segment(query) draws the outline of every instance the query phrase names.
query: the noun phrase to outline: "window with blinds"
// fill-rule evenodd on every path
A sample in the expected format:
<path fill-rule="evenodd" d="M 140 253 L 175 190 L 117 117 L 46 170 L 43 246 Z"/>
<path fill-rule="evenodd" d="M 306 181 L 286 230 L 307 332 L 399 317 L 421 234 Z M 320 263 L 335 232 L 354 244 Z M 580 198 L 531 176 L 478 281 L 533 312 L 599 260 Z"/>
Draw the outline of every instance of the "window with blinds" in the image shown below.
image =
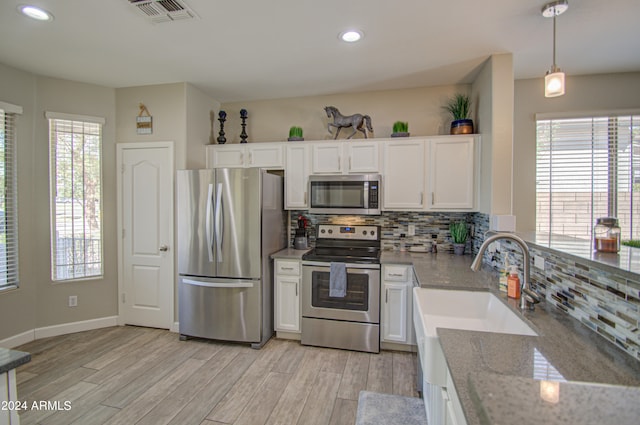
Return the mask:
<path fill-rule="evenodd" d="M 16 148 L 16 124 L 17 114 L 21 112 L 21 108 L 0 103 L 0 290 L 17 287 L 19 282 L 18 275 L 18 246 L 17 223 L 18 218 L 17 209 L 17 184 L 15 154 Z"/>
<path fill-rule="evenodd" d="M 51 239 L 52 249 L 51 268 L 52 280 L 57 281 L 101 277 L 103 272 L 102 231 L 102 193 L 101 152 L 103 119 L 99 118 L 52 113 L 48 112 L 50 136 L 51 204 Z"/>
<path fill-rule="evenodd" d="M 640 115 L 612 115 L 592 117 L 537 120 L 536 199 L 536 226 L 538 232 L 568 235 L 589 240 L 597 217 L 618 217 L 624 240 L 640 238 Z"/>

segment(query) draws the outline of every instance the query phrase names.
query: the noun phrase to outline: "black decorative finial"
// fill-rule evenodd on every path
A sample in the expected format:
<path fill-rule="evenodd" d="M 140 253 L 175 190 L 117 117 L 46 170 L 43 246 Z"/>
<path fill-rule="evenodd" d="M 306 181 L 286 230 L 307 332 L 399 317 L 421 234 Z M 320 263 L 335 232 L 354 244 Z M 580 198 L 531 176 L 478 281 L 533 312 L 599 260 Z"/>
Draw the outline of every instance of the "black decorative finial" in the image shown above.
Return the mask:
<path fill-rule="evenodd" d="M 248 116 L 246 109 L 241 109 L 240 112 L 240 116 L 242 121 L 241 125 L 242 127 L 242 131 L 240 135 L 241 141 L 240 143 L 247 143 L 247 140 L 246 140 L 248 136 L 245 129 L 246 129 L 246 120 Z"/>
<path fill-rule="evenodd" d="M 216 141 L 220 144 L 225 144 L 226 140 L 224 130 L 224 123 L 226 120 L 226 112 L 222 110 L 220 110 L 218 115 L 219 115 L 220 128 L 219 135 Z"/>

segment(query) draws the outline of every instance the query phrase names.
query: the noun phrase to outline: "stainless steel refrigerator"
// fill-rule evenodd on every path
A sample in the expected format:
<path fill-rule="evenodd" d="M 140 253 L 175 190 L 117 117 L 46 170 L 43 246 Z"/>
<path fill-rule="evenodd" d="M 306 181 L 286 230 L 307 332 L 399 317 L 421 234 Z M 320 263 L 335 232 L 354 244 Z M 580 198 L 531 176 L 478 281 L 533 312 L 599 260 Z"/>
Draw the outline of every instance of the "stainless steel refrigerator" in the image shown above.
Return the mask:
<path fill-rule="evenodd" d="M 273 273 L 270 255 L 286 246 L 286 218 L 283 208 L 283 178 L 258 169 L 207 169 L 203 170 L 181 170 L 177 171 L 178 263 L 179 282 L 178 286 L 179 330 L 181 339 L 191 336 L 212 339 L 252 343 L 253 348 L 260 348 L 273 335 Z"/>

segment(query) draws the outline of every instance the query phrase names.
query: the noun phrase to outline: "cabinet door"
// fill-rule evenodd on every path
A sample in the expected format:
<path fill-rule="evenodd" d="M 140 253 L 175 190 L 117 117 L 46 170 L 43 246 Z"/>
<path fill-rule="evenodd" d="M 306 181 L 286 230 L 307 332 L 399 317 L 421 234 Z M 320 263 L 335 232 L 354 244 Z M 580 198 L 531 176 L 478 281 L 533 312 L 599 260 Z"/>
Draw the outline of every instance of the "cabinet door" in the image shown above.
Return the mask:
<path fill-rule="evenodd" d="M 286 147 L 285 185 L 285 209 L 308 209 L 307 195 L 309 170 L 309 145 L 292 145 Z"/>
<path fill-rule="evenodd" d="M 384 143 L 383 165 L 383 210 L 422 210 L 424 206 L 425 162 L 425 141 L 420 140 L 416 141 L 390 141 Z"/>
<path fill-rule="evenodd" d="M 346 149 L 348 161 L 347 168 L 348 173 L 376 173 L 380 171 L 379 162 L 379 144 L 376 142 L 361 142 L 344 142 L 344 147 Z"/>
<path fill-rule="evenodd" d="M 312 145 L 312 174 L 337 173 L 342 173 L 342 143 L 338 142 L 334 143 L 319 143 Z"/>
<path fill-rule="evenodd" d="M 275 297 L 276 301 L 275 310 L 275 329 L 279 331 L 294 332 L 300 332 L 300 311 L 299 288 L 300 277 L 282 276 L 278 275 L 276 279 Z"/>
<path fill-rule="evenodd" d="M 240 168 L 244 167 L 245 157 L 245 146 L 229 146 L 225 145 L 223 146 L 218 145 L 214 146 L 207 146 L 207 168 Z"/>
<path fill-rule="evenodd" d="M 393 283 L 385 282 L 383 285 L 384 292 L 382 325 L 383 329 L 383 341 L 407 343 L 407 284 L 403 283 Z"/>
<path fill-rule="evenodd" d="M 279 143 L 276 144 L 256 143 L 247 146 L 247 158 L 245 158 L 246 166 L 251 167 L 263 168 L 280 169 L 284 168 L 283 151 L 283 145 Z"/>
<path fill-rule="evenodd" d="M 429 209 L 464 210 L 472 210 L 475 206 L 475 164 L 474 137 L 469 137 L 452 139 L 435 139 L 430 141 L 429 170 L 429 189 L 430 194 Z"/>

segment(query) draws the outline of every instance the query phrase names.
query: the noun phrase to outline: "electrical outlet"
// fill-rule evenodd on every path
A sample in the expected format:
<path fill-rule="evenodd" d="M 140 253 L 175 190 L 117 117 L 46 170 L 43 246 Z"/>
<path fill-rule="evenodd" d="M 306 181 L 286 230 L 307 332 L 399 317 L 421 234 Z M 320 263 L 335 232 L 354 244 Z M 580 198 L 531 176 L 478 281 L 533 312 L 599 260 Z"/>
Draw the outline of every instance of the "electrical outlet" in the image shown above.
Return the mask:
<path fill-rule="evenodd" d="M 68 307 L 76 307 L 78 304 L 78 297 L 74 295 L 68 297 Z"/>
<path fill-rule="evenodd" d="M 544 270 L 545 268 L 545 262 L 544 258 L 540 256 L 534 255 L 534 267 L 536 267 L 538 269 Z"/>
<path fill-rule="evenodd" d="M 415 236 L 416 233 L 415 224 L 409 224 L 407 230 L 408 236 Z"/>

